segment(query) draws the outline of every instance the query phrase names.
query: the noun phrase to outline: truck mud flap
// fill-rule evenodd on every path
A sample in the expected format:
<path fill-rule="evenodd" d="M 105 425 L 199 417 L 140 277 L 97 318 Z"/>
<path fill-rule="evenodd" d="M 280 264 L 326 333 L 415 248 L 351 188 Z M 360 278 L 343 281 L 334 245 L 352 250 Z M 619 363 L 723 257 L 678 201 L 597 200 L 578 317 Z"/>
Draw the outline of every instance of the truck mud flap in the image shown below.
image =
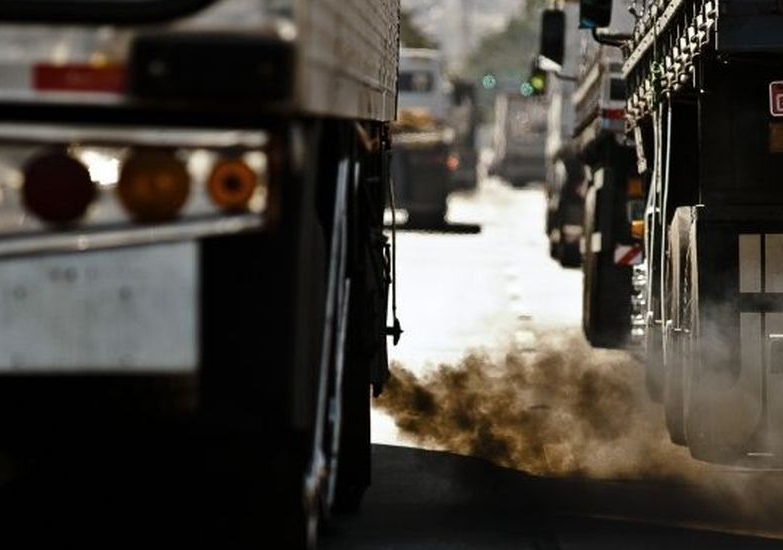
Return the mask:
<path fill-rule="evenodd" d="M 698 320 L 691 339 L 693 354 L 686 363 L 686 385 L 685 404 L 687 437 L 692 453 L 696 458 L 721 462 L 751 460 L 755 457 L 765 457 L 778 462 L 783 444 L 783 360 L 780 344 L 783 339 L 783 227 L 744 226 L 740 224 L 696 223 L 697 231 L 691 232 L 691 247 L 695 247 L 697 280 L 692 291 L 698 303 Z"/>

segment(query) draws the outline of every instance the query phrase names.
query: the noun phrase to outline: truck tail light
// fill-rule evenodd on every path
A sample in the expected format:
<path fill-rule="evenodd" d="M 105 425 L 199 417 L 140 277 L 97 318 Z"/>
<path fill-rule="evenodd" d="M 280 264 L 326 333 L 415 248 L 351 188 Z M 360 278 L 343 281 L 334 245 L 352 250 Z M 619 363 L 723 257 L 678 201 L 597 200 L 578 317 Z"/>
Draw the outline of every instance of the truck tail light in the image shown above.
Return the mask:
<path fill-rule="evenodd" d="M 459 156 L 455 153 L 451 153 L 447 158 L 446 165 L 449 171 L 453 172 L 459 169 L 460 164 L 460 160 Z"/>
<path fill-rule="evenodd" d="M 640 240 L 644 238 L 645 228 L 645 222 L 642 218 L 641 220 L 633 220 L 631 223 L 631 236 L 636 239 L 640 239 Z"/>
<path fill-rule="evenodd" d="M 177 216 L 187 200 L 190 190 L 190 177 L 184 163 L 171 153 L 157 150 L 136 151 L 123 163 L 117 187 L 117 191 L 120 201 L 125 208 L 136 220 L 144 222 L 158 222 L 172 219 Z"/>
<path fill-rule="evenodd" d="M 639 199 L 644 198 L 644 188 L 643 183 L 641 178 L 637 176 L 634 176 L 627 179 L 627 192 L 628 198 L 632 198 Z"/>
<path fill-rule="evenodd" d="M 237 158 L 219 160 L 213 168 L 207 184 L 209 196 L 214 204 L 221 209 L 235 212 L 247 210 L 251 200 L 258 189 L 259 178 L 255 171 L 242 160 Z"/>
<path fill-rule="evenodd" d="M 24 181 L 22 189 L 22 197 L 26 208 L 43 221 L 54 224 L 67 224 L 78 220 L 84 215 L 97 194 L 97 189 L 86 167 L 79 161 L 60 151 L 42 154 L 30 160 L 24 168 Z"/>

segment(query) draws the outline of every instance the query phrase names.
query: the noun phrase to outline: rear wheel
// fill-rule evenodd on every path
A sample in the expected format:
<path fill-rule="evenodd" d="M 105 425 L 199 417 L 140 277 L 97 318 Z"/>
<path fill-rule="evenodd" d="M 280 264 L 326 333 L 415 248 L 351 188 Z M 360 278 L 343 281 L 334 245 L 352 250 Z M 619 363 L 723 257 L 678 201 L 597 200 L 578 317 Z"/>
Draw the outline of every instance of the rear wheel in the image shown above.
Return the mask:
<path fill-rule="evenodd" d="M 584 239 L 584 255 L 580 257 L 584 276 L 583 291 L 583 330 L 589 342 L 595 347 L 610 348 L 624 348 L 629 335 L 631 311 L 630 302 L 631 291 L 630 268 L 616 266 L 610 251 L 605 250 L 608 236 L 598 231 L 597 218 L 599 191 L 592 186 L 588 191 L 585 203 L 583 241 Z"/>
<path fill-rule="evenodd" d="M 560 233 L 561 237 L 558 246 L 558 258 L 561 265 L 567 268 L 579 268 L 582 264 L 582 255 L 580 249 L 580 245 L 578 241 L 566 241 L 563 237 L 563 231 L 562 227 Z"/>
<path fill-rule="evenodd" d="M 672 442 L 679 445 L 686 445 L 684 420 L 684 396 L 683 392 L 685 352 L 686 340 L 690 331 L 690 313 L 688 309 L 691 302 L 689 295 L 690 281 L 688 259 L 688 244 L 690 221 L 690 207 L 677 208 L 670 226 L 666 260 L 667 308 L 667 318 L 664 337 L 665 359 L 665 376 L 663 392 L 666 424 Z"/>

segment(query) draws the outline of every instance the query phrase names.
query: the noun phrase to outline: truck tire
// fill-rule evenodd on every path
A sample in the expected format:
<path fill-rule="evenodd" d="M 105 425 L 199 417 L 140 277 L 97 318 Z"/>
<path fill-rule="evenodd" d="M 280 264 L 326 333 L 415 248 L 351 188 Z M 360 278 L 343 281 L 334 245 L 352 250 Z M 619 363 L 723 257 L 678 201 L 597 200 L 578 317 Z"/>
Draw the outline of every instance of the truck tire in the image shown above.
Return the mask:
<path fill-rule="evenodd" d="M 630 329 L 630 275 L 627 268 L 619 268 L 615 266 L 611 254 L 602 248 L 594 249 L 592 237 L 596 230 L 596 188 L 590 187 L 585 204 L 584 230 L 583 237 L 585 245 L 582 260 L 582 267 L 584 276 L 583 291 L 583 331 L 591 345 L 601 348 L 622 349 L 625 345 Z"/>
<path fill-rule="evenodd" d="M 582 256 L 580 250 L 579 243 L 577 242 L 566 243 L 561 239 L 558 256 L 559 256 L 559 261 L 562 266 L 566 268 L 577 268 L 581 266 L 582 262 Z"/>
<path fill-rule="evenodd" d="M 388 182 L 384 181 L 383 150 L 377 154 L 365 154 L 360 170 L 361 179 L 358 186 L 358 192 L 352 195 L 353 210 L 350 223 L 351 231 L 351 298 L 345 354 L 346 359 L 342 388 L 340 454 L 336 475 L 333 511 L 337 513 L 354 513 L 358 510 L 371 478 L 370 404 L 371 367 L 373 360 L 386 361 L 385 347 L 386 299 L 384 248 L 381 199 L 387 195 Z"/>
<path fill-rule="evenodd" d="M 689 331 L 690 299 L 688 293 L 690 286 L 688 251 L 691 216 L 690 207 L 681 207 L 676 210 L 669 228 L 669 236 L 667 245 L 666 272 L 667 323 L 665 335 L 665 347 L 664 370 L 665 376 L 663 392 L 665 419 L 671 441 L 678 445 L 686 445 L 684 418 L 684 368 L 686 339 Z"/>

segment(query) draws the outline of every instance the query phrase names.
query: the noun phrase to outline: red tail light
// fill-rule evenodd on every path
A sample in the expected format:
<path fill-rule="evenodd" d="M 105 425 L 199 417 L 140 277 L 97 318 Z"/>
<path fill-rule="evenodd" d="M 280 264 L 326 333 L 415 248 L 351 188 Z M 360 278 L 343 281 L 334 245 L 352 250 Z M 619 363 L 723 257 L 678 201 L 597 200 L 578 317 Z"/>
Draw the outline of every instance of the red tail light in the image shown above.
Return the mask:
<path fill-rule="evenodd" d="M 86 167 L 77 160 L 62 153 L 49 153 L 34 158 L 25 166 L 22 194 L 23 200 L 27 209 L 45 222 L 62 224 L 76 221 L 84 215 L 96 196 L 97 190 Z"/>
<path fill-rule="evenodd" d="M 459 169 L 460 163 L 460 159 L 458 155 L 453 153 L 447 157 L 446 164 L 448 169 L 453 172 Z"/>

